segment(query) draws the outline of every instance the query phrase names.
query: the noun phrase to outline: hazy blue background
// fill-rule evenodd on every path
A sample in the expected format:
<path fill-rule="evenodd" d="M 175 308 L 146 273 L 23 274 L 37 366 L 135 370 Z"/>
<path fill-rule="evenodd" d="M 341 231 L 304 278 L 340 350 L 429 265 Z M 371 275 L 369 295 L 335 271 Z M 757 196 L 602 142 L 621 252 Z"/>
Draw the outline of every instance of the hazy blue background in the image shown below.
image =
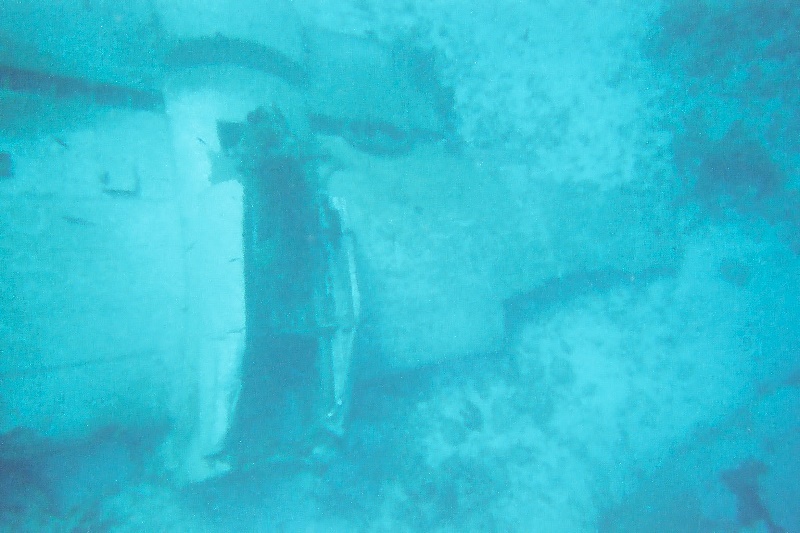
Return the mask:
<path fill-rule="evenodd" d="M 491 263 L 484 286 L 517 285 L 509 278 L 546 264 L 539 280 L 504 301 L 503 341 L 498 349 L 384 374 L 359 367 L 347 432 L 326 459 L 272 461 L 256 444 L 260 432 L 290 432 L 296 414 L 279 402 L 254 413 L 253 402 L 274 400 L 281 392 L 252 393 L 267 362 L 244 362 L 247 411 L 240 416 L 231 474 L 179 487 L 153 464 L 169 427 L 141 427 L 127 418 L 90 437 L 19 449 L 19 431 L 0 436 L 0 529 L 10 531 L 515 531 L 800 532 L 800 257 L 800 4 L 787 0 L 611 1 L 349 1 L 297 0 L 293 6 L 310 32 L 334 31 L 427 52 L 404 60 L 430 78 L 423 85 L 447 121 L 447 148 L 503 185 L 502 200 L 484 211 L 486 242 L 513 240 L 499 230 L 508 219 L 528 246 L 476 249 L 458 233 L 469 256 Z M 615 236 L 636 232 L 639 226 L 650 228 L 629 256 L 605 257 L 601 250 L 620 250 Z M 18 129 L 32 110 L 11 107 L 7 77 L 0 101 L 4 123 Z M 459 224 L 409 227 L 425 246 Z M 409 173 L 397 196 L 426 189 L 429 176 Z M 284 368 L 280 383 L 288 390 L 308 390 L 303 376 Z M 463 261 L 464 272 L 448 267 L 435 275 L 446 287 L 474 266 Z M 613 202 L 631 191 L 641 199 L 641 210 Z M 3 275 L 10 276 L 13 252 L 0 248 Z M 14 329 L 13 309 L 2 309 L 3 331 Z M 573 210 L 586 219 L 543 224 Z M 664 261 L 642 260 L 649 249 L 667 250 Z M 565 273 L 560 268 L 573 256 L 584 263 Z M 0 158 L 0 186 L 13 179 Z M 581 254 L 591 248 L 603 261 L 595 264 Z M 471 204 L 453 207 L 453 212 L 480 211 Z M 25 389 L 6 389 L 2 395 L 26 394 Z M 13 401 L 0 395 L 0 411 Z M 466 294 L 452 306 L 474 301 Z"/>

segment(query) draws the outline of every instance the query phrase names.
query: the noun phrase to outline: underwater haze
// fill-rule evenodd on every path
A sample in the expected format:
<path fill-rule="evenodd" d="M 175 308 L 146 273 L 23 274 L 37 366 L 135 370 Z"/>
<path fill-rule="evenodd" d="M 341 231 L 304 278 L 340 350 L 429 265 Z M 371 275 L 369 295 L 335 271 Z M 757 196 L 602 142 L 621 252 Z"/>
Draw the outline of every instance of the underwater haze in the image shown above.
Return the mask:
<path fill-rule="evenodd" d="M 0 531 L 463 532 L 800 532 L 800 74 L 800 3 L 793 0 L 407 0 L 202 1 L 0 0 Z"/>

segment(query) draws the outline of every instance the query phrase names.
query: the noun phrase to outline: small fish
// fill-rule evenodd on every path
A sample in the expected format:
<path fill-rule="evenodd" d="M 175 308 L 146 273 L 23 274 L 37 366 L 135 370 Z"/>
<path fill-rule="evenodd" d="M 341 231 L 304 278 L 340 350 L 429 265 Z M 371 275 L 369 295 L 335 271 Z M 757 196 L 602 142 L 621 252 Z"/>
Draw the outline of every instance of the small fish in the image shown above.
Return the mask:
<path fill-rule="evenodd" d="M 87 219 L 70 215 L 62 215 L 62 219 L 67 222 L 71 224 L 79 226 L 88 227 L 96 226 L 96 223 Z"/>
<path fill-rule="evenodd" d="M 53 136 L 53 140 L 59 145 L 65 149 L 69 150 L 69 146 L 67 142 L 62 138 L 57 136 Z"/>

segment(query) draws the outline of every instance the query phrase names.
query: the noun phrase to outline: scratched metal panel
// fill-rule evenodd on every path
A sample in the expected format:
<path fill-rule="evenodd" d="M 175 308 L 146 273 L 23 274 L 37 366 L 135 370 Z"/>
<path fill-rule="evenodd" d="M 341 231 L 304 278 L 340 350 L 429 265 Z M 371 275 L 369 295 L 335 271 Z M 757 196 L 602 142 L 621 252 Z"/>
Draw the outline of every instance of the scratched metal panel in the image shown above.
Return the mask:
<path fill-rule="evenodd" d="M 175 367 L 181 352 L 184 333 L 183 263 L 179 216 L 174 206 L 168 203 L 36 197 L 0 198 L 0 301 L 3 319 L 0 323 L 0 374 L 3 384 L 0 394 L 0 431 L 21 424 L 46 432 L 68 431 L 89 423 L 96 425 L 104 409 L 123 408 L 128 415 L 144 404 L 158 404 L 152 396 L 163 394 L 174 371 L 164 375 L 164 367 Z"/>

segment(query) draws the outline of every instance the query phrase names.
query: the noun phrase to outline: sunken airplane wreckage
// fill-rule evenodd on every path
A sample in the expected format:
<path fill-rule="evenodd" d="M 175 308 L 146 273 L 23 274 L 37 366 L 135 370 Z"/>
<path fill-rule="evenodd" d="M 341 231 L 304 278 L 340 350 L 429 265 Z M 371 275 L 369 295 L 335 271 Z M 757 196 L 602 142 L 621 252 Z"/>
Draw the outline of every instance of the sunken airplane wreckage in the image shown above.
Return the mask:
<path fill-rule="evenodd" d="M 275 424 L 266 434 L 273 435 L 274 451 L 271 460 L 298 460 L 296 449 L 303 455 L 325 455 L 327 441 L 343 436 L 351 386 L 350 376 L 355 337 L 360 311 L 360 302 L 353 236 L 348 224 L 344 199 L 327 195 L 319 179 L 319 159 L 308 139 L 297 137 L 278 107 L 254 109 L 243 123 L 220 122 L 218 126 L 222 154 L 236 163 L 244 193 L 244 258 L 246 277 L 248 346 L 259 370 L 247 374 L 258 379 L 244 378 L 244 386 L 254 388 L 246 396 L 251 403 L 257 398 L 256 410 L 263 416 L 264 405 L 278 406 L 279 410 L 260 422 L 246 419 L 234 425 L 237 443 L 249 443 L 243 436 L 271 421 Z M 236 455 L 241 458 L 251 447 L 247 444 Z"/>
<path fill-rule="evenodd" d="M 12 3 L 0 12 L 0 302 L 4 317 L 0 335 L 0 456 L 67 439 L 82 439 L 108 427 L 160 432 L 158 462 L 181 482 L 199 481 L 259 461 L 321 457 L 344 430 L 353 382 L 453 359 L 501 350 L 511 321 L 530 306 L 527 296 L 559 279 L 584 279 L 580 272 L 623 272 L 623 279 L 675 261 L 676 238 L 664 232 L 663 212 L 652 193 L 632 186 L 602 188 L 551 180 L 515 182 L 487 164 L 479 165 L 453 149 L 452 98 L 437 82 L 433 57 L 409 45 L 336 34 L 308 26 L 287 2 L 226 1 L 142 0 L 124 3 L 69 0 L 56 4 Z"/>

